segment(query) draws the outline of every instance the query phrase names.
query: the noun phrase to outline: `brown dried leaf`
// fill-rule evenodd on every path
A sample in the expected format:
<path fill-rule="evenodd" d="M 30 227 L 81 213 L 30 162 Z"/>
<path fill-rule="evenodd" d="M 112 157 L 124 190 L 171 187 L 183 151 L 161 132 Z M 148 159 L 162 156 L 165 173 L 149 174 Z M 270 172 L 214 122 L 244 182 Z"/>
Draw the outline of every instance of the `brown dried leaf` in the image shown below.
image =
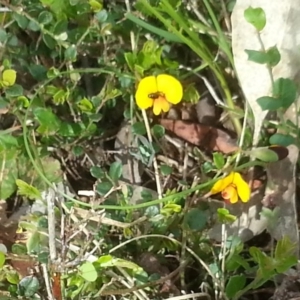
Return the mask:
<path fill-rule="evenodd" d="M 177 120 L 163 119 L 159 122 L 166 129 L 174 133 L 174 134 L 190 143 L 204 148 L 208 150 L 215 151 L 219 151 L 225 154 L 231 153 L 239 150 L 239 148 L 229 134 L 224 131 L 211 126 L 207 126 L 202 124 L 193 123 L 185 121 Z"/>

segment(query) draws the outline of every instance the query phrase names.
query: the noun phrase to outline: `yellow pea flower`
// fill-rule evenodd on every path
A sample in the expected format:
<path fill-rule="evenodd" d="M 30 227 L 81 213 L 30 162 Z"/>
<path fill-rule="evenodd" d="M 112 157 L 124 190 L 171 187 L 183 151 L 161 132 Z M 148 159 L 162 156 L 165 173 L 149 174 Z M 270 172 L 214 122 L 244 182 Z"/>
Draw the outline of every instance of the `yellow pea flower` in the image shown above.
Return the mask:
<path fill-rule="evenodd" d="M 217 181 L 213 186 L 209 194 L 211 195 L 219 193 L 221 193 L 222 197 L 225 201 L 228 201 L 233 204 L 238 202 L 238 198 L 240 198 L 242 202 L 248 202 L 250 198 L 251 192 L 249 185 L 245 182 L 240 174 L 236 172 L 231 172 L 229 175 Z"/>
<path fill-rule="evenodd" d="M 149 76 L 144 78 L 139 82 L 137 90 L 135 96 L 138 107 L 142 109 L 146 109 L 153 106 L 153 111 L 155 115 L 160 115 L 161 111 L 168 112 L 172 104 L 177 104 L 181 101 L 183 94 L 183 89 L 181 83 L 177 79 L 172 76 L 163 74 L 156 76 Z"/>

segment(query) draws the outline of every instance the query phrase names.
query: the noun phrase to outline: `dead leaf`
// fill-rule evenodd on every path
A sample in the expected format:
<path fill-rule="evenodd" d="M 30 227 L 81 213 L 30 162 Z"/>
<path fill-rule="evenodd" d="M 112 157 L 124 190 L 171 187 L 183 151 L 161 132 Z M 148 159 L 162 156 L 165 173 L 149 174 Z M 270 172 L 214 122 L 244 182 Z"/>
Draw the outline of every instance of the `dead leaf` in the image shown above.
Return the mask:
<path fill-rule="evenodd" d="M 215 151 L 219 151 L 225 154 L 228 154 L 239 150 L 239 148 L 229 134 L 222 130 L 211 126 L 207 126 L 202 124 L 193 123 L 186 121 L 165 119 L 161 119 L 160 124 L 168 130 L 172 132 L 179 137 L 190 143 L 208 150 Z"/>

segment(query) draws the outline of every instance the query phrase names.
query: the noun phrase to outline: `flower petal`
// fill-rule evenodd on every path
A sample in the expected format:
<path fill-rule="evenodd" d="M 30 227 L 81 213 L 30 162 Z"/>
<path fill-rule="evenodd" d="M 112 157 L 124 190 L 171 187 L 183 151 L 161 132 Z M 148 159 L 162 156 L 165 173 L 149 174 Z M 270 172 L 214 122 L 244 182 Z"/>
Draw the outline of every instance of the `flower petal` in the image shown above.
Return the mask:
<path fill-rule="evenodd" d="M 243 203 L 244 202 L 248 202 L 250 198 L 251 192 L 250 188 L 247 182 L 245 182 L 241 175 L 238 173 L 234 173 L 234 176 L 233 183 L 236 187 L 238 196 L 239 196 Z"/>
<path fill-rule="evenodd" d="M 174 77 L 169 75 L 163 74 L 157 76 L 156 81 L 157 79 L 157 87 L 160 92 L 164 93 L 167 100 L 169 102 L 173 104 L 176 104 L 180 102 L 183 96 L 183 89 L 181 83 Z"/>
<path fill-rule="evenodd" d="M 236 190 L 235 189 L 234 193 L 232 193 L 231 198 L 230 196 L 230 200 L 229 198 L 231 204 L 234 204 L 238 202 L 238 194 Z"/>
<path fill-rule="evenodd" d="M 135 96 L 138 107 L 142 109 L 146 109 L 152 106 L 153 106 L 153 99 L 149 97 L 149 94 L 158 92 L 157 88 L 156 77 L 154 76 L 149 76 L 144 78 L 139 82 L 137 90 Z"/>
<path fill-rule="evenodd" d="M 231 184 L 222 191 L 222 198 L 228 202 L 233 204 L 237 202 L 238 200 L 238 196 L 236 188 L 233 184 Z"/>
<path fill-rule="evenodd" d="M 159 115 L 161 112 L 162 111 L 166 112 L 169 111 L 170 107 L 170 105 L 167 100 L 163 97 L 160 97 L 154 100 L 153 108 L 153 111 L 155 115 Z"/>
<path fill-rule="evenodd" d="M 164 97 L 160 97 L 154 101 L 159 101 L 160 103 L 161 108 L 164 112 L 168 112 L 170 108 L 171 105 L 170 104 Z"/>
<path fill-rule="evenodd" d="M 234 175 L 234 171 L 227 176 L 218 180 L 213 186 L 210 192 L 211 195 L 216 194 L 221 192 L 233 182 Z"/>

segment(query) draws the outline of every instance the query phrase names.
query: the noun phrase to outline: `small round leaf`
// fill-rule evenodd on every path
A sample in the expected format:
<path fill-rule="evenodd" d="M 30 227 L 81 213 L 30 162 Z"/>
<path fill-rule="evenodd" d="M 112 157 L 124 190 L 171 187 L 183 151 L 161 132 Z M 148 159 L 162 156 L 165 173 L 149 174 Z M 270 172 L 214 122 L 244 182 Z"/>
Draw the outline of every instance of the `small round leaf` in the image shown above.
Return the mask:
<path fill-rule="evenodd" d="M 87 281 L 92 282 L 96 281 L 96 280 L 98 276 L 97 272 L 93 264 L 89 262 L 86 262 L 79 267 L 79 272 L 80 276 L 86 280 Z"/>

